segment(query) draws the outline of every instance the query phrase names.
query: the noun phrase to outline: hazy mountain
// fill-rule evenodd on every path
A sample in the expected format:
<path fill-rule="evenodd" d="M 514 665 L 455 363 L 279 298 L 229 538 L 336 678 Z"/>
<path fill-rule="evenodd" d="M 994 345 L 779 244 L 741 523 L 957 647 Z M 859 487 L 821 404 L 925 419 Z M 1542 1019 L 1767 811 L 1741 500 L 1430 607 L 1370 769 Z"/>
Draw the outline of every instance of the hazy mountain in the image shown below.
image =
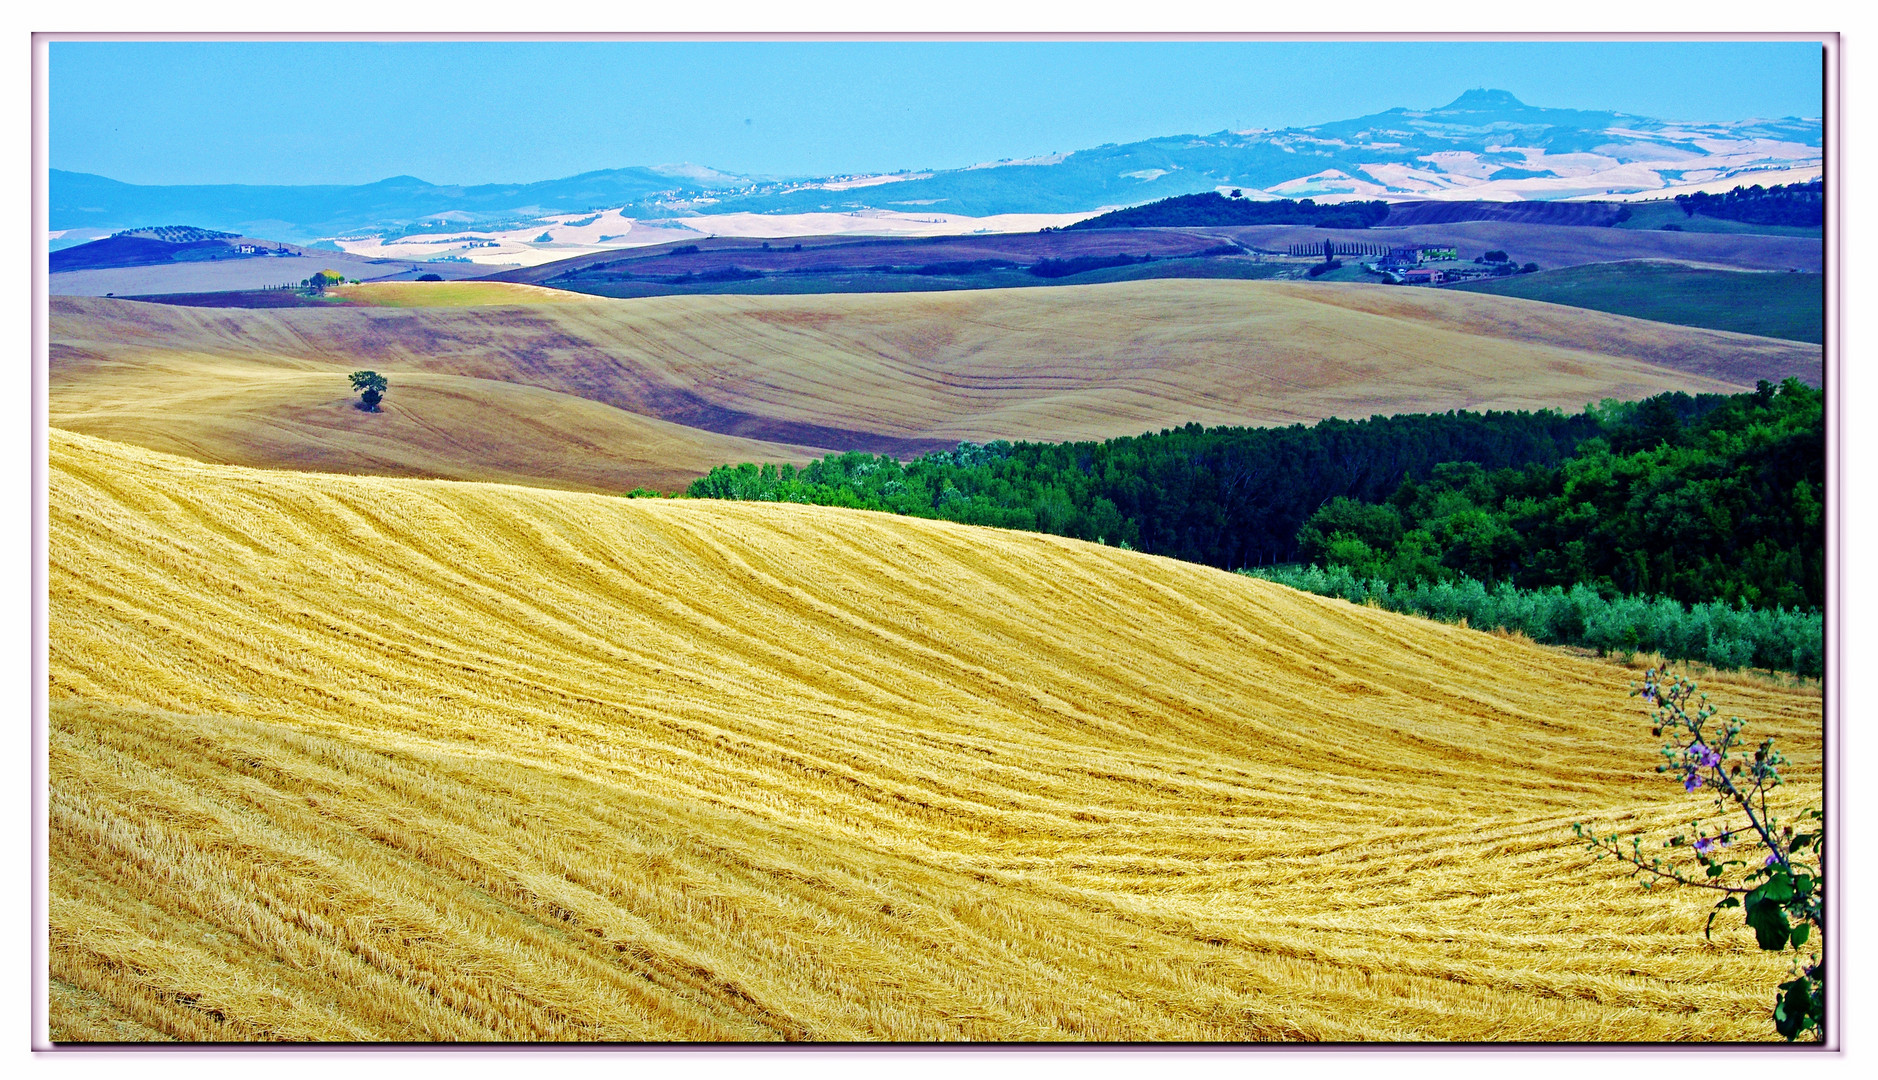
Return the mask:
<path fill-rule="evenodd" d="M 1079 213 L 1207 190 L 1240 188 L 1252 197 L 1529 199 L 1635 192 L 1738 178 L 1752 184 L 1755 172 L 1817 165 L 1823 155 L 1819 119 L 1749 120 L 1725 123 L 1677 123 L 1610 112 L 1528 106 L 1504 90 L 1472 90 L 1438 109 L 1400 109 L 1311 127 L 1175 136 L 937 172 L 779 181 L 737 176 L 693 165 L 610 169 L 542 183 L 452 187 L 401 176 L 363 186 L 138 186 L 56 169 L 51 173 L 51 229 L 128 228 L 169 221 L 291 240 L 523 225 L 549 215 L 612 209 L 639 220 L 746 212 L 764 214 L 883 212 L 961 215 Z"/>
<path fill-rule="evenodd" d="M 1791 167 L 1820 160 L 1821 126 L 1818 120 L 1749 121 L 1731 124 L 1677 124 L 1614 113 L 1532 107 L 1504 91 L 1478 90 L 1434 111 L 1401 109 L 1315 127 L 1163 138 L 1095 148 L 1057 157 L 938 173 L 897 183 L 842 191 L 810 190 L 726 198 L 712 209 L 776 211 L 901 209 L 973 214 L 1080 211 L 1232 186 L 1273 196 L 1347 196 L 1367 198 L 1551 198 L 1646 190 L 1760 168 Z"/>
<path fill-rule="evenodd" d="M 536 219 L 547 213 L 642 204 L 652 196 L 683 191 L 701 193 L 752 183 L 747 179 L 692 166 L 600 170 L 563 179 L 526 184 L 439 186 L 405 175 L 364 185 L 276 186 L 224 185 L 178 186 L 129 185 L 97 175 L 50 170 L 49 215 L 51 229 L 124 229 L 178 220 L 210 228 L 298 241 L 359 233 L 378 233 L 427 222 L 450 226 Z"/>

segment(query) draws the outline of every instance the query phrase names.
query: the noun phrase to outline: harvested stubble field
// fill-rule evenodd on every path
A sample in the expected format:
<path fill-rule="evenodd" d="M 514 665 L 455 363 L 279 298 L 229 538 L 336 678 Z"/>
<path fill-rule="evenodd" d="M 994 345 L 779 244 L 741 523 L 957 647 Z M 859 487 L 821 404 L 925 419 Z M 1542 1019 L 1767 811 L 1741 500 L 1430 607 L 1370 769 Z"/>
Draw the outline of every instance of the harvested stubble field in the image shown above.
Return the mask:
<path fill-rule="evenodd" d="M 1627 828 L 1674 823 L 1694 802 L 1651 771 L 1652 745 L 1621 668 L 1506 639 L 1326 600 L 1189 564 L 1057 538 L 816 507 L 623 499 L 482 484 L 272 472 L 208 465 L 55 430 L 50 456 L 50 969 L 55 1039 L 446 1040 L 1088 1039 L 1339 1040 L 1767 1039 L 1771 989 L 1786 969 L 1733 923 L 1703 941 L 1704 896 L 1645 892 L 1573 843 L 1574 818 Z M 1730 684 L 1722 701 L 1794 754 L 1792 799 L 1818 797 L 1818 693 Z"/>
<path fill-rule="evenodd" d="M 1818 348 L 1499 297 L 1411 289 L 1270 282 L 1162 280 L 1095 286 L 900 295 L 666 297 L 499 306 L 255 310 L 194 308 L 68 297 L 52 298 L 51 422 L 63 428 L 210 461 L 266 467 L 505 481 L 598 491 L 679 487 L 719 462 L 803 460 L 832 449 L 906 454 L 992 439 L 1095 440 L 1186 424 L 1275 424 L 1456 408 L 1577 408 L 1606 397 L 1634 399 L 1669 390 L 1733 392 L 1792 375 L 1817 385 L 1822 368 Z M 362 367 L 387 373 L 393 385 L 381 415 L 357 412 L 343 375 Z"/>
<path fill-rule="evenodd" d="M 519 283 L 484 281 L 399 281 L 337 286 L 327 291 L 332 298 L 351 304 L 385 307 L 455 307 L 516 306 L 586 301 L 589 297 L 563 290 Z"/>

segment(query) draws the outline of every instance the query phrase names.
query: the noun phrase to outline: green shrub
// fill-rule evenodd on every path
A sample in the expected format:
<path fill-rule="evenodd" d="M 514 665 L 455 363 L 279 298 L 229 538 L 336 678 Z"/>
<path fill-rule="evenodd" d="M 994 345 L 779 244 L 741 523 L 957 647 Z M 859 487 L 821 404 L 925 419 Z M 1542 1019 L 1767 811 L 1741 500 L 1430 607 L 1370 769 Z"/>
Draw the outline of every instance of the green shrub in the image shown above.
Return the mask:
<path fill-rule="evenodd" d="M 1669 659 L 1700 660 L 1721 669 L 1768 668 L 1816 678 L 1823 674 L 1823 618 L 1818 612 L 1744 609 L 1717 602 L 1684 605 L 1668 597 L 1604 596 L 1587 585 L 1522 589 L 1504 581 L 1491 588 L 1473 577 L 1395 584 L 1376 576 L 1364 576 L 1346 565 L 1249 568 L 1239 573 L 1316 594 L 1453 623 L 1464 621 L 1474 629 L 1517 631 L 1540 643 L 1579 646 L 1605 653 L 1659 652 Z"/>

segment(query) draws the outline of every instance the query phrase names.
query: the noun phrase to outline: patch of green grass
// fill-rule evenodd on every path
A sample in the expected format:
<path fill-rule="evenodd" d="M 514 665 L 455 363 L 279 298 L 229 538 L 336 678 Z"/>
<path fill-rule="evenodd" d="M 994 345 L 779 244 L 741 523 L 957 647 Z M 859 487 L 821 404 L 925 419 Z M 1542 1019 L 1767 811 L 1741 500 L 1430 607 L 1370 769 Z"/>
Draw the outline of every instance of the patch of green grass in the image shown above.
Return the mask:
<path fill-rule="evenodd" d="M 1357 282 L 1375 284 L 1385 283 L 1385 279 L 1380 275 L 1367 271 L 1355 257 L 1345 257 L 1341 260 L 1343 265 L 1338 268 L 1324 273 L 1314 278 L 1306 279 L 1321 282 Z"/>
<path fill-rule="evenodd" d="M 1822 344 L 1824 333 L 1824 276 L 1810 273 L 1751 272 L 1699 269 L 1659 261 L 1592 264 L 1456 285 L 1450 288 L 1556 303 L 1662 322 Z"/>
<path fill-rule="evenodd" d="M 1699 215 L 1689 217 L 1671 200 L 1628 203 L 1633 215 L 1627 220 L 1617 224 L 1616 228 L 1635 230 L 1657 230 L 1672 224 L 1680 227 L 1678 231 L 1701 233 L 1723 233 L 1820 237 L 1823 231 L 1816 227 L 1761 225 Z"/>

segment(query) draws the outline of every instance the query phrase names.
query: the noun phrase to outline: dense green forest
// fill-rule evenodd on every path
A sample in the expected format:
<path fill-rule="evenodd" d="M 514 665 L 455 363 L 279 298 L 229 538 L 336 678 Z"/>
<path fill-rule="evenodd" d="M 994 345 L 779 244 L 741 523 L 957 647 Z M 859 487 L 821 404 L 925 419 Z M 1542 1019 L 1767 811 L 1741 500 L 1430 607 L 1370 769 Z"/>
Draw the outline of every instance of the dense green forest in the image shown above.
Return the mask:
<path fill-rule="evenodd" d="M 1318 205 L 1312 200 L 1256 200 L 1224 197 L 1215 191 L 1174 197 L 1112 212 L 1063 226 L 1068 229 L 1294 224 L 1330 228 L 1369 228 L 1382 222 L 1389 213 L 1388 203 L 1379 201 Z"/>
<path fill-rule="evenodd" d="M 1675 196 L 1675 201 L 1687 216 L 1699 215 L 1761 225 L 1800 226 L 1819 226 L 1823 224 L 1824 196 L 1823 179 L 1806 183 L 1787 185 L 1737 187 L 1724 194 L 1696 193 Z"/>
<path fill-rule="evenodd" d="M 1295 560 L 1297 529 L 1333 494 L 1371 502 L 1387 497 L 1406 478 L 1428 478 L 1439 463 L 1466 459 L 1496 469 L 1562 462 L 1585 440 L 1604 432 L 1597 415 L 1544 412 L 1456 412 L 1266 428 L 1203 428 L 1199 424 L 1106 442 L 965 444 L 907 462 L 856 452 L 830 456 L 806 466 L 720 466 L 690 485 L 691 496 L 838 505 L 1045 532 L 1110 543 L 1227 569 Z M 1686 399 L 1691 410 L 1713 404 Z"/>
<path fill-rule="evenodd" d="M 1313 513 L 1297 533 L 1299 561 L 1348 568 L 1360 576 L 1398 584 L 1471 578 L 1491 586 L 1504 580 L 1522 588 L 1586 584 L 1610 594 L 1662 595 L 1687 604 L 1715 600 L 1755 607 L 1821 607 L 1824 599 L 1824 430 L 1822 393 L 1793 380 L 1728 399 L 1713 410 L 1685 410 L 1669 395 L 1611 409 L 1604 437 L 1585 441 L 1565 462 L 1494 470 L 1470 461 L 1443 463 L 1427 479 L 1407 478 L 1384 500 L 1334 497 Z"/>
<path fill-rule="evenodd" d="M 906 462 L 856 451 L 805 465 L 722 465 L 689 486 L 692 497 L 797 502 L 851 507 L 1072 536 L 1230 569 L 1268 567 L 1287 584 L 1310 563 L 1386 604 L 1427 613 L 1428 590 L 1477 589 L 1502 611 L 1535 604 L 1552 615 L 1514 625 L 1540 640 L 1599 645 L 1609 619 L 1648 614 L 1634 646 L 1682 656 L 1790 656 L 1809 639 L 1824 598 L 1824 417 L 1822 392 L 1792 380 L 1738 396 L 1667 393 L 1639 402 L 1607 401 L 1573 416 L 1556 411 L 1416 414 L 1275 428 L 1180 428 L 1102 442 L 966 444 Z M 1743 630 L 1716 611 L 1760 609 L 1785 630 Z"/>

